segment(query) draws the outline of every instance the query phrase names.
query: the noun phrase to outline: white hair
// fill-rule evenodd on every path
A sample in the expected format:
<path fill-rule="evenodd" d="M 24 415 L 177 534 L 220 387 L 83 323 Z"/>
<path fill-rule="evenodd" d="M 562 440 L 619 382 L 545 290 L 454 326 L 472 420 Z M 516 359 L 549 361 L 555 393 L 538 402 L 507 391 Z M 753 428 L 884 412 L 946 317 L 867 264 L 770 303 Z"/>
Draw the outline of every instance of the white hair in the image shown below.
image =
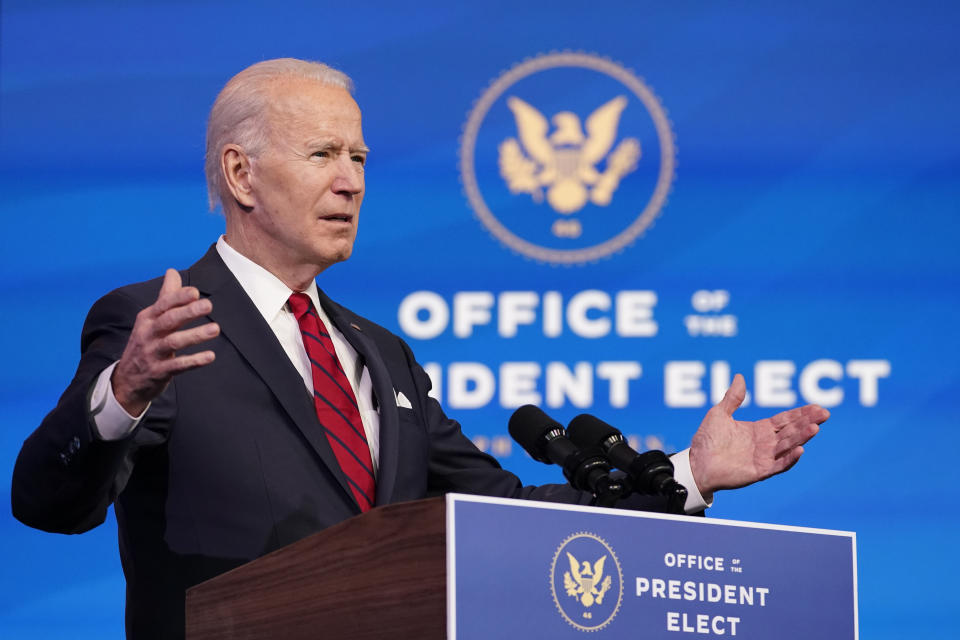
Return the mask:
<path fill-rule="evenodd" d="M 341 88 L 353 93 L 353 83 L 346 74 L 322 63 L 289 58 L 279 58 L 256 63 L 233 76 L 219 93 L 211 109 L 207 127 L 205 169 L 210 210 L 214 210 L 221 201 L 222 179 L 220 168 L 220 156 L 224 146 L 231 143 L 241 146 L 248 155 L 255 157 L 262 152 L 267 142 L 268 130 L 265 114 L 270 98 L 267 86 L 278 77 L 288 76 L 312 79 L 322 84 Z"/>

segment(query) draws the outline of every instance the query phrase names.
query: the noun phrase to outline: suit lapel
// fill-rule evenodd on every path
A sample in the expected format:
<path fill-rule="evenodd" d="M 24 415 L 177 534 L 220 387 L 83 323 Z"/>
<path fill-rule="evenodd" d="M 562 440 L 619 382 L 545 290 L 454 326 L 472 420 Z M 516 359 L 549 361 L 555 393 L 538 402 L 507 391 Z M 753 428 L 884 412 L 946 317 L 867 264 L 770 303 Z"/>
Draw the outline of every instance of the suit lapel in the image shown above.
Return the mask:
<path fill-rule="evenodd" d="M 214 245 L 204 257 L 189 269 L 187 284 L 195 286 L 210 298 L 213 308 L 209 317 L 220 325 L 223 336 L 230 341 L 272 392 L 307 441 L 337 480 L 352 504 L 356 503 L 345 476 L 318 421 L 312 398 L 306 391 L 302 379 L 273 332 L 239 283 L 222 262 Z"/>
<path fill-rule="evenodd" d="M 380 419 L 379 448 L 379 467 L 377 480 L 375 505 L 390 504 L 396 480 L 399 446 L 399 416 L 391 376 L 377 346 L 372 338 L 362 331 L 359 318 L 331 301 L 322 291 L 318 289 L 320 302 L 331 321 L 361 357 L 370 374 L 374 394 L 378 403 Z"/>

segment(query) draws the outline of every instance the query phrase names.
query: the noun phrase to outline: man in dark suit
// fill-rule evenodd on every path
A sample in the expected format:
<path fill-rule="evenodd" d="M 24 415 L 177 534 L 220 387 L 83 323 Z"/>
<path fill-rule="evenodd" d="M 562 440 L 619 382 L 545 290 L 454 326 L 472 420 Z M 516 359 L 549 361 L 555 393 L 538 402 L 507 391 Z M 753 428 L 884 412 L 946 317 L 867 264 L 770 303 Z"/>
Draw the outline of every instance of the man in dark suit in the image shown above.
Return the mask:
<path fill-rule="evenodd" d="M 57 405 L 25 443 L 17 462 L 12 489 L 14 515 L 29 525 L 50 531 L 80 533 L 103 522 L 109 504 L 115 503 L 128 596 L 127 628 L 130 638 L 182 636 L 184 591 L 190 586 L 375 506 L 452 491 L 584 503 L 592 498 L 564 486 L 526 487 L 468 440 L 428 394 L 429 380 L 402 339 L 331 301 L 315 285 L 318 274 L 351 255 L 364 188 L 365 147 L 360 116 L 346 76 L 326 66 L 294 60 L 277 60 L 256 64 L 232 78 L 217 98 L 208 125 L 207 174 L 212 203 L 222 202 L 227 231 L 199 262 L 181 273 L 170 269 L 163 278 L 118 289 L 94 304 L 83 329 L 82 357 L 75 377 Z M 714 490 L 742 486 L 791 467 L 828 413 L 812 405 L 754 423 L 735 422 L 731 415 L 743 398 L 743 378 L 738 376 L 724 400 L 711 410 L 677 465 L 694 497 L 690 509 L 702 508 Z M 664 505 L 652 499 L 634 506 L 656 509 Z"/>

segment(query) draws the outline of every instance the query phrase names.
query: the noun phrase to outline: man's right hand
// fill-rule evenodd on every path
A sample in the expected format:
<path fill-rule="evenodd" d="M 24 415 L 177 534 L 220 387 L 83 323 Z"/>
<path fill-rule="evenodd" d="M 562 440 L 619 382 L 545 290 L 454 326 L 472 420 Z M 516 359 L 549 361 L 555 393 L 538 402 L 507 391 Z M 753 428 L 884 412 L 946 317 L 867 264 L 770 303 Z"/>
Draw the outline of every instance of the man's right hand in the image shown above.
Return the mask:
<path fill-rule="evenodd" d="M 179 272 L 168 268 L 156 302 L 139 312 L 124 351 L 112 374 L 111 380 L 114 396 L 126 412 L 133 416 L 140 416 L 146 408 L 165 388 L 175 374 L 206 365 L 214 361 L 216 355 L 211 350 L 178 356 L 177 351 L 216 337 L 220 331 L 219 324 L 212 322 L 184 330 L 178 330 L 184 325 L 210 313 L 213 304 L 207 299 L 199 299 L 199 291 L 194 287 L 183 287 Z"/>

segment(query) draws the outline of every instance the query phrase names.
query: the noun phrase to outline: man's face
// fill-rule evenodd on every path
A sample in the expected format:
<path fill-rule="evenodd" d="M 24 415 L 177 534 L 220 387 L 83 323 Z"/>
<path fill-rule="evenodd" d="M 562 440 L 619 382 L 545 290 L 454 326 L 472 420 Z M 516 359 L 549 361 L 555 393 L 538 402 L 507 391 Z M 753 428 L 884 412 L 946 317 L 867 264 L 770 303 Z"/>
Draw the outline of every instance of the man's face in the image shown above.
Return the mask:
<path fill-rule="evenodd" d="M 280 78 L 274 83 L 266 116 L 269 141 L 265 150 L 251 162 L 250 184 L 255 202 L 252 211 L 246 212 L 246 223 L 259 245 L 259 250 L 268 253 L 272 261 L 298 266 L 315 265 L 318 271 L 350 257 L 357 230 L 359 212 L 364 192 L 364 167 L 367 151 L 363 141 L 360 109 L 346 90 L 321 84 L 313 80 L 298 78 Z"/>

